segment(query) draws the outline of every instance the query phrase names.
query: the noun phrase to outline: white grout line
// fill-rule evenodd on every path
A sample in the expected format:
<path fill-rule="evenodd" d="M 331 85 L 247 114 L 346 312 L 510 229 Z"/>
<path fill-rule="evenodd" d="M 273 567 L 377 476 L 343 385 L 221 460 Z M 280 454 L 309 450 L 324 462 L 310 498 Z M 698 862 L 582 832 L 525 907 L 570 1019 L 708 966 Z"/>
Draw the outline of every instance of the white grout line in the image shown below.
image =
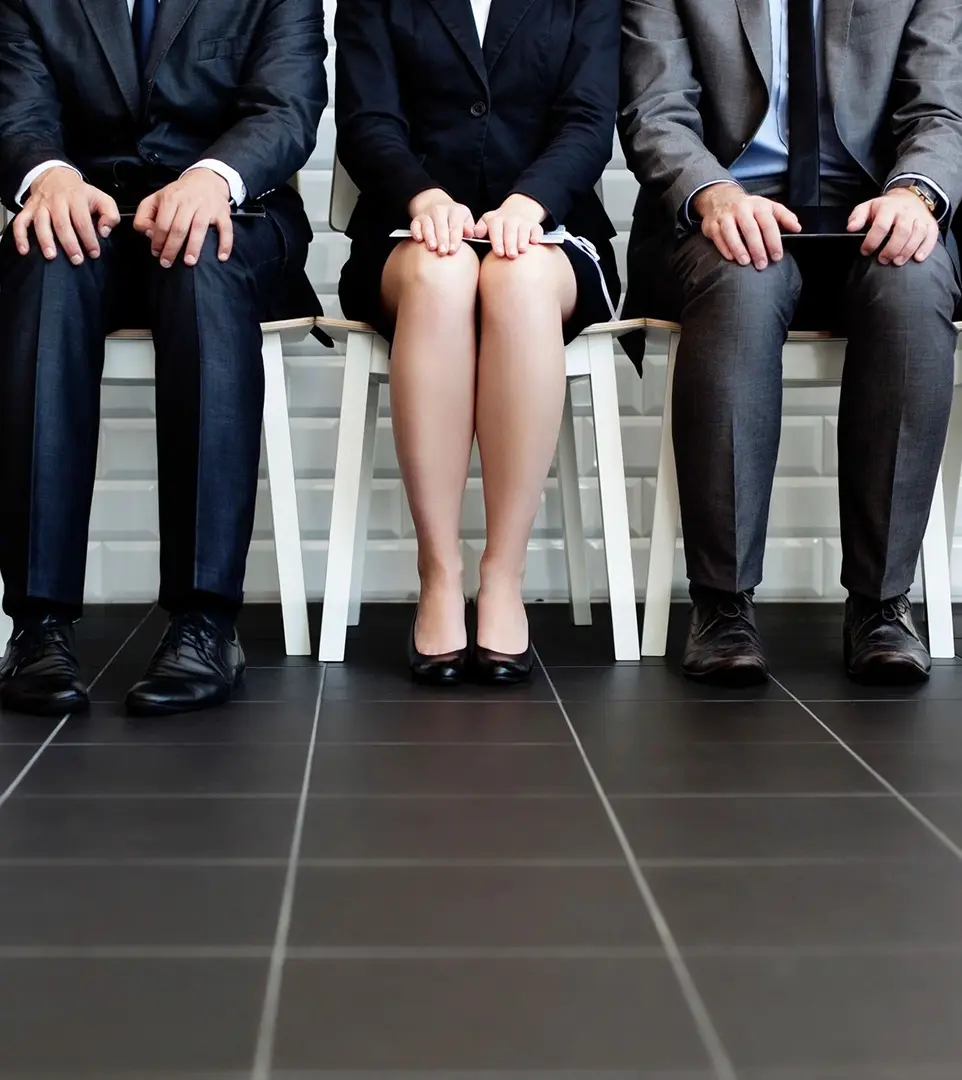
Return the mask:
<path fill-rule="evenodd" d="M 562 700 L 536 648 L 535 655 L 569 730 L 624 855 L 633 878 L 658 934 L 664 952 L 672 968 L 718 1080 L 737 1080 L 736 1071 L 678 946 L 668 923 L 641 868 L 625 832 L 593 767 Z"/>
<path fill-rule="evenodd" d="M 800 707 L 826 731 L 839 746 L 843 749 L 884 788 L 893 796 L 944 846 L 962 862 L 962 848 L 954 841 L 862 757 L 808 706 L 781 683 L 773 677 L 772 681 L 777 685 Z"/>
<path fill-rule="evenodd" d="M 62 717 L 48 737 L 19 773 L 0 796 L 0 809 L 5 804 L 18 788 L 42 754 L 52 743 L 60 732 L 67 724 L 73 714 L 68 713 Z M 134 637 L 144 625 L 157 607 L 155 603 L 151 607 L 89 684 L 88 693 L 92 690 Z"/>
<path fill-rule="evenodd" d="M 273 1063 L 274 1046 L 279 1010 L 284 967 L 287 956 L 300 855 L 319 724 L 320 711 L 328 665 L 322 664 L 320 674 L 310 743 L 308 748 L 301 791 L 292 839 L 287 871 L 267 980 L 251 1080 L 270 1080 Z"/>

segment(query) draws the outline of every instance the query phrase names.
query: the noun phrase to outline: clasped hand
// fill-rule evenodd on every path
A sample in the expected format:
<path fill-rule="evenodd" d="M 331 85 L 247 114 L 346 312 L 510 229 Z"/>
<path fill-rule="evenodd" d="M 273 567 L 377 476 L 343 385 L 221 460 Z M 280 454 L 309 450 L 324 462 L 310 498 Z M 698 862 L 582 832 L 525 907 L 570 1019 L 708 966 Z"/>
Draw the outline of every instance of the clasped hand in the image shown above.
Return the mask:
<path fill-rule="evenodd" d="M 469 208 L 455 201 L 440 189 L 431 189 L 416 196 L 409 206 L 412 239 L 443 256 L 455 254 L 466 239 L 489 239 L 493 253 L 499 257 L 516 258 L 542 241 L 545 209 L 533 199 L 519 194 L 509 196 L 499 208 L 485 214 L 476 223 Z"/>
<path fill-rule="evenodd" d="M 784 254 L 782 232 L 797 233 L 802 230 L 797 216 L 781 203 L 748 193 L 733 183 L 721 183 L 705 189 L 694 198 L 693 208 L 701 220 L 701 232 L 712 241 L 724 259 L 761 270 L 771 261 L 779 262 Z M 927 206 L 912 192 L 904 188 L 894 188 L 880 196 L 858 205 L 849 217 L 848 231 L 854 233 L 869 227 L 860 249 L 864 257 L 877 253 L 879 262 L 884 265 L 902 266 L 910 260 L 922 262 L 931 254 L 939 238 L 939 225 Z"/>
<path fill-rule="evenodd" d="M 48 170 L 32 185 L 29 197 L 13 222 L 13 234 L 18 251 L 24 256 L 30 249 L 29 232 L 31 225 L 44 257 L 50 260 L 56 258 L 58 242 L 66 255 L 75 266 L 83 263 L 85 255 L 96 260 L 101 254 L 99 238 L 106 239 L 121 220 L 115 199 L 87 182 L 72 169 L 56 167 Z M 141 203 L 133 220 L 133 228 L 150 239 L 152 254 L 168 269 L 183 250 L 184 263 L 191 267 L 197 263 L 209 229 L 216 226 L 219 236 L 217 258 L 226 262 L 234 246 L 228 183 L 215 172 L 201 168 L 190 171 Z"/>

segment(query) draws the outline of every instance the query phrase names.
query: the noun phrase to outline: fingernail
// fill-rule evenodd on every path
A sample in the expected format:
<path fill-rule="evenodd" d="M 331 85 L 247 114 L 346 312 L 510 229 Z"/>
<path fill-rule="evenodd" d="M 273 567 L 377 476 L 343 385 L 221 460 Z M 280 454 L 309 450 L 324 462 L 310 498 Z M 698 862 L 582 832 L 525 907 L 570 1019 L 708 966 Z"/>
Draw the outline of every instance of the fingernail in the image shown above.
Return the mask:
<path fill-rule="evenodd" d="M 45 257 L 49 258 L 53 258 L 56 254 L 55 249 L 51 247 L 46 247 L 48 248 L 44 248 L 44 253 Z"/>
<path fill-rule="evenodd" d="M 191 266 L 195 265 L 197 259 L 192 255 L 187 255 L 184 260 L 186 265 Z"/>
<path fill-rule="evenodd" d="M 24 255 L 28 253 L 28 248 L 25 246 L 18 246 L 18 250 L 20 254 Z"/>
<path fill-rule="evenodd" d="M 446 254 L 448 249 L 447 250 L 447 246 L 442 244 L 439 249 L 441 254 Z"/>
<path fill-rule="evenodd" d="M 89 249 L 88 254 L 91 259 L 95 259 L 99 258 L 100 253 L 99 249 Z"/>
<path fill-rule="evenodd" d="M 223 252 L 218 254 L 218 259 L 222 262 L 226 262 L 229 257 L 229 253 Z"/>
<path fill-rule="evenodd" d="M 766 260 L 760 260 L 755 264 L 756 268 L 760 271 L 765 269 L 768 264 Z"/>
<path fill-rule="evenodd" d="M 105 238 L 109 237 L 111 230 L 110 226 L 105 226 L 101 228 L 101 235 Z"/>
<path fill-rule="evenodd" d="M 145 234 L 148 239 L 152 238 L 153 234 L 153 230 L 148 229 Z"/>
<path fill-rule="evenodd" d="M 171 267 L 171 262 L 166 259 L 161 259 L 161 266 L 166 269 Z"/>
<path fill-rule="evenodd" d="M 885 257 L 880 257 L 878 262 L 882 265 L 888 265 L 889 261 L 889 259 Z"/>
<path fill-rule="evenodd" d="M 899 267 L 904 265 L 906 260 L 902 257 L 899 257 L 894 260 L 894 265 Z"/>
<path fill-rule="evenodd" d="M 72 256 L 70 261 L 75 265 L 80 265 L 83 261 L 83 255 L 77 254 Z"/>
<path fill-rule="evenodd" d="M 777 263 L 781 261 L 783 257 L 781 253 L 777 253 L 772 256 L 772 260 Z"/>
<path fill-rule="evenodd" d="M 748 256 L 744 256 L 739 258 L 739 264 L 743 266 L 747 266 L 750 262 L 750 258 Z"/>

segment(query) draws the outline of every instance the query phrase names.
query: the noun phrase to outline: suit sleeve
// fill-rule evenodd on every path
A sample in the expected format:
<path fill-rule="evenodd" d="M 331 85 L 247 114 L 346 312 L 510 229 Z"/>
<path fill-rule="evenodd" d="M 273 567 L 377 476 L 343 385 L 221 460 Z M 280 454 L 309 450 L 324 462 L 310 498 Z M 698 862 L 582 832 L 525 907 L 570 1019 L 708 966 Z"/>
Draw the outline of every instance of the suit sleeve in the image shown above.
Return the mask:
<path fill-rule="evenodd" d="M 335 36 L 337 43 L 336 72 L 337 93 L 335 102 L 338 156 L 352 179 L 364 193 L 372 196 L 393 212 L 403 212 L 418 193 L 436 186 L 410 147 L 410 129 L 403 107 L 393 47 L 386 18 L 387 4 L 382 0 L 343 0 L 338 5 L 335 17 Z"/>
<path fill-rule="evenodd" d="M 249 196 L 255 199 L 285 183 L 306 164 L 316 144 L 318 124 L 328 99 L 324 62 L 327 54 L 322 0 L 269 0 L 250 54 L 246 59 L 235 105 L 238 119 L 201 157 L 221 161 L 240 174 Z"/>
<path fill-rule="evenodd" d="M 622 80 L 619 130 L 627 162 L 641 186 L 660 199 L 674 220 L 681 220 L 690 196 L 698 189 L 720 182 L 738 182 L 705 146 L 703 125 L 698 106 L 701 93 L 683 23 L 678 13 L 676 0 L 624 0 L 622 20 Z"/>
<path fill-rule="evenodd" d="M 618 98 L 618 73 L 620 53 L 620 0 L 578 0 L 572 36 L 560 79 L 557 98 L 553 108 L 553 137 L 543 154 L 522 174 L 512 191 L 532 197 L 545 208 L 550 222 L 562 225 L 575 199 L 589 193 L 601 177 L 611 157 Z"/>
<path fill-rule="evenodd" d="M 61 104 L 54 80 L 47 66 L 38 34 L 20 0 L 0 0 L 0 198 L 11 211 L 18 209 L 16 198 L 26 176 L 40 165 L 53 159 L 70 163 L 65 151 L 61 121 Z"/>
<path fill-rule="evenodd" d="M 892 127 L 896 145 L 896 162 L 885 186 L 902 174 L 928 178 L 947 196 L 952 208 L 957 208 L 962 198 L 962 4 L 956 0 L 917 0 L 903 33 L 890 102 L 892 109 Z"/>

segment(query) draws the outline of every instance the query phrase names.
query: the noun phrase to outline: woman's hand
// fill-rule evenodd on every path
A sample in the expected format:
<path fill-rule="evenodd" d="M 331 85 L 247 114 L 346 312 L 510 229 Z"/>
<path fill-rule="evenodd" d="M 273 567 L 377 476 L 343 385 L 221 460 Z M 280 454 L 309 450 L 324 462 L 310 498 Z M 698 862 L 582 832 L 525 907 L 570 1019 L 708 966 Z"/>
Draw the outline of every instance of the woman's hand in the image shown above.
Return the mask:
<path fill-rule="evenodd" d="M 462 204 L 457 203 L 442 189 L 431 189 L 418 194 L 409 205 L 412 239 L 443 256 L 457 253 L 464 239 L 475 237 L 475 224 L 470 210 Z"/>
<path fill-rule="evenodd" d="M 479 239 L 489 238 L 494 255 L 514 259 L 528 250 L 530 246 L 539 244 L 543 236 L 542 222 L 547 213 L 539 203 L 525 195 L 513 194 L 508 197 L 499 209 L 486 213 L 475 227 L 474 236 Z"/>

